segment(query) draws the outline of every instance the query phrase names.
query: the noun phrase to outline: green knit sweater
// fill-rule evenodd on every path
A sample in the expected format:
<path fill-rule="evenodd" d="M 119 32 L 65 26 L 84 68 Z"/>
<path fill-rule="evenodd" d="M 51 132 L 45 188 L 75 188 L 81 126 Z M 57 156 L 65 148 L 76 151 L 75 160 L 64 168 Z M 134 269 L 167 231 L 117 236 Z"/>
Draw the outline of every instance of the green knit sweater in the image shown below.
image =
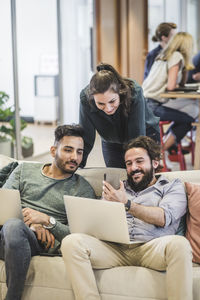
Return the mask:
<path fill-rule="evenodd" d="M 36 210 L 46 214 L 53 217 L 57 220 L 57 224 L 54 228 L 50 230 L 55 237 L 56 240 L 60 242 L 66 235 L 70 233 L 63 199 L 63 195 L 67 195 L 80 196 L 90 198 L 96 198 L 93 188 L 90 185 L 83 177 L 77 174 L 73 174 L 70 178 L 62 179 L 55 179 L 45 176 L 42 171 L 43 165 L 39 163 L 26 163 L 26 162 L 19 165 L 11 174 L 6 182 L 3 186 L 3 188 L 14 189 L 18 189 L 20 192 L 22 208 L 28 207 Z"/>

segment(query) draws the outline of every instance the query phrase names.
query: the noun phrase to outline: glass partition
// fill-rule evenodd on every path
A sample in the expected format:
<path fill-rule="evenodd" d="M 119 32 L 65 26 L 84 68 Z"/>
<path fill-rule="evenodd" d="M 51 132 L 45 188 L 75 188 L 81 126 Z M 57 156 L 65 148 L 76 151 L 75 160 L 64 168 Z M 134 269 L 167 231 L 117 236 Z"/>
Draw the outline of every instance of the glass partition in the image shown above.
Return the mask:
<path fill-rule="evenodd" d="M 32 159 L 38 159 L 48 152 L 54 138 L 53 134 L 56 126 L 61 123 L 70 123 L 78 121 L 79 101 L 79 94 L 81 90 L 89 81 L 91 74 L 91 32 L 93 16 L 92 6 L 93 8 L 93 0 L 69 0 L 65 1 L 59 0 L 13 0 L 9 1 L 5 0 L 0 0 L 0 35 L 3 45 L 0 49 L 0 91 L 4 92 L 10 96 L 6 98 L 7 106 L 15 110 L 14 103 L 13 78 L 12 44 L 11 21 L 11 3 L 14 2 L 16 9 L 16 22 L 17 60 L 18 70 L 17 74 L 19 101 L 20 117 L 22 121 L 21 128 L 22 152 L 23 158 Z M 3 124 L 10 128 L 9 119 L 2 120 L 0 115 L 0 126 Z M 62 61 L 62 73 L 59 75 L 59 62 Z M 14 155 L 6 149 L 3 154 L 10 155 Z M 59 87 L 64 88 L 59 94 Z M 3 148 L 0 143 L 0 154 Z M 59 14 L 56 8 L 60 9 Z M 58 39 L 59 31 L 60 29 L 60 35 Z M 62 81 L 62 85 L 58 84 Z"/>

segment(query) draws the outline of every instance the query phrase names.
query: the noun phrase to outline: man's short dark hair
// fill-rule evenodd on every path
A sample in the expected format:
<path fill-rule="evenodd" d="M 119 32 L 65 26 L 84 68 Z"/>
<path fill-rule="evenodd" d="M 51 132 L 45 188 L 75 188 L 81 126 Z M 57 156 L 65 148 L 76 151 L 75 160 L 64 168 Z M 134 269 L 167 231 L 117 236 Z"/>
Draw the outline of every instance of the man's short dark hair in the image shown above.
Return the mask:
<path fill-rule="evenodd" d="M 161 159 L 161 148 L 159 144 L 149 137 L 147 136 L 140 136 L 136 138 L 129 141 L 124 147 L 125 152 L 126 152 L 130 149 L 135 148 L 142 148 L 146 150 L 149 156 L 151 161 L 154 160 L 160 161 Z M 157 171 L 158 171 L 163 167 L 159 165 L 156 170 Z"/>
<path fill-rule="evenodd" d="M 59 126 L 55 129 L 54 136 L 55 134 L 55 139 L 54 143 L 58 143 L 64 136 L 74 136 L 83 138 L 84 132 L 84 131 L 81 125 L 77 124 L 73 124 L 69 125 L 63 125 Z"/>

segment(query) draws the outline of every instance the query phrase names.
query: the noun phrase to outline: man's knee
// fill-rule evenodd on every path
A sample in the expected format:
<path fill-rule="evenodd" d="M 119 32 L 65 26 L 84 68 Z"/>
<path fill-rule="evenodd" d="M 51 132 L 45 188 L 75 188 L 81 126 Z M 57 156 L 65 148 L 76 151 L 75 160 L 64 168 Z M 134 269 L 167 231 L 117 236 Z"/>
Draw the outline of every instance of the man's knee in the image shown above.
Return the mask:
<path fill-rule="evenodd" d="M 77 248 L 80 244 L 81 240 L 82 239 L 81 234 L 75 233 L 68 235 L 62 240 L 61 249 L 61 250 L 70 251 Z"/>
<path fill-rule="evenodd" d="M 12 248 L 15 247 L 19 243 L 21 243 L 21 237 L 23 236 L 23 232 L 25 227 L 26 226 L 22 220 L 18 219 L 10 219 L 4 223 L 2 230 L 2 237 L 5 243 L 10 245 L 8 246 Z"/>
<path fill-rule="evenodd" d="M 166 253 L 169 255 L 178 255 L 176 256 L 180 258 L 183 257 L 192 257 L 192 250 L 189 242 L 185 237 L 176 235 L 174 236 L 172 236 L 167 245 L 166 249 Z"/>
<path fill-rule="evenodd" d="M 66 259 L 72 257 L 75 253 L 82 256 L 84 253 L 84 255 L 87 254 L 87 253 L 84 241 L 84 234 L 75 233 L 67 236 L 62 240 L 61 249 L 61 251 L 63 255 Z"/>

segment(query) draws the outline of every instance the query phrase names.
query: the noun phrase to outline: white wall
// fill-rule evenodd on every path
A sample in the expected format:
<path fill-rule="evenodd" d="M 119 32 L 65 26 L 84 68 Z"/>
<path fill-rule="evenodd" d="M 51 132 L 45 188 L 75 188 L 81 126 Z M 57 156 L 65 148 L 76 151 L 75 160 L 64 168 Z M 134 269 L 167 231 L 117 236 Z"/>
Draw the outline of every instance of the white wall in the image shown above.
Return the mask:
<path fill-rule="evenodd" d="M 173 22 L 177 24 L 177 31 L 186 31 L 193 35 L 196 49 L 196 43 L 199 38 L 198 31 L 198 6 L 199 0 L 148 0 L 148 15 L 149 39 L 148 37 L 149 45 L 149 50 L 156 47 L 159 43 L 154 43 L 151 39 L 155 32 L 157 26 L 162 22 Z"/>
<path fill-rule="evenodd" d="M 18 54 L 19 85 L 19 97 L 20 101 L 21 115 L 30 116 L 34 116 L 35 112 L 34 80 L 34 75 L 44 74 L 44 61 L 46 57 L 57 57 L 57 29 L 56 0 L 16 0 L 17 16 L 17 32 Z"/>
<path fill-rule="evenodd" d="M 27 116 L 34 116 L 35 105 L 34 88 L 34 75 L 41 74 L 41 59 L 46 55 L 57 55 L 57 41 L 56 0 L 17 0 L 16 3 L 17 30 L 18 60 L 19 82 L 19 92 L 20 114 Z M 14 104 L 13 93 L 12 57 L 11 30 L 10 2 L 9 0 L 0 0 L 0 37 L 1 41 L 0 54 L 0 90 L 4 91 L 10 95 L 11 101 Z"/>
<path fill-rule="evenodd" d="M 14 104 L 13 95 L 13 87 L 12 58 L 11 37 L 11 26 L 10 15 L 11 11 L 10 6 L 10 1 L 4 0 L 0 0 L 0 39 L 1 43 L 0 50 L 0 91 L 3 91 L 10 95 L 10 104 Z"/>
<path fill-rule="evenodd" d="M 163 22 L 175 22 L 180 30 L 180 12 L 179 8 L 180 0 L 166 0 L 168 1 L 161 0 L 149 0 L 148 5 L 148 23 L 149 31 L 148 42 L 148 46 L 149 50 L 150 50 L 154 48 L 159 44 L 152 41 L 152 37 L 155 33 L 155 31 L 158 25 Z"/>
<path fill-rule="evenodd" d="M 16 0 L 17 34 L 18 71 L 20 115 L 35 117 L 39 102 L 44 100 L 42 98 L 36 99 L 34 93 L 34 75 L 49 74 L 57 74 L 57 57 L 58 53 L 57 44 L 57 15 L 56 0 Z M 78 122 L 79 100 L 79 95 L 82 88 L 88 84 L 91 76 L 90 59 L 91 55 L 90 50 L 90 28 L 92 25 L 92 0 L 61 0 L 61 21 L 63 46 L 62 50 L 63 72 L 63 119 L 65 123 Z M 7 92 L 10 96 L 13 104 L 13 86 L 12 63 L 11 31 L 10 4 L 10 0 L 0 0 L 0 37 L 1 41 L 0 54 L 0 90 Z M 49 110 L 47 105 L 46 110 Z"/>
<path fill-rule="evenodd" d="M 90 61 L 90 28 L 92 25 L 92 13 L 91 9 L 92 5 L 92 1 L 88 0 L 63 0 L 61 3 L 61 17 L 62 39 L 62 51 L 63 73 L 63 117 L 64 123 L 78 122 L 79 102 L 79 96 L 80 92 L 89 82 L 91 76 Z"/>

